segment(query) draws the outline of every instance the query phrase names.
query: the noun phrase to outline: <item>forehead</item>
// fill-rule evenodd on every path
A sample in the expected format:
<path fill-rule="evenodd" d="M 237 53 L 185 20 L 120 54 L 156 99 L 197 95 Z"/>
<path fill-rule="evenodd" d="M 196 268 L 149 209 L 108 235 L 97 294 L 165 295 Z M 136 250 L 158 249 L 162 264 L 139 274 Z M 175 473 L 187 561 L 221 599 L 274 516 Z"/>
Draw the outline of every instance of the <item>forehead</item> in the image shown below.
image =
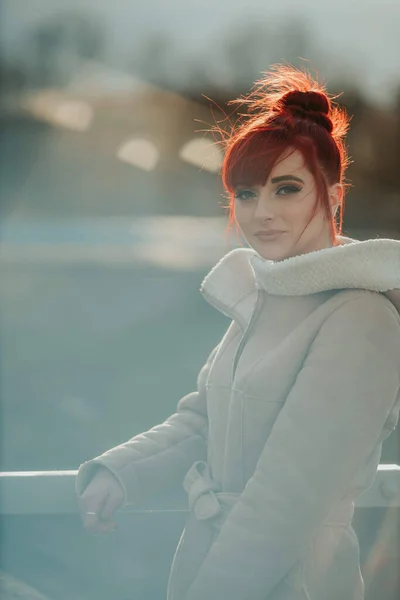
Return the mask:
<path fill-rule="evenodd" d="M 268 140 L 261 138 L 261 142 L 266 144 L 255 143 L 251 146 L 245 146 L 241 148 L 242 153 L 230 160 L 225 176 L 225 184 L 227 189 L 232 192 L 239 187 L 254 186 L 265 186 L 268 181 L 277 177 L 292 175 L 296 176 L 303 180 L 307 185 L 312 183 L 313 176 L 306 163 L 302 151 L 293 146 L 277 147 Z"/>
<path fill-rule="evenodd" d="M 282 155 L 275 164 L 272 169 L 270 175 L 271 178 L 283 175 L 295 174 L 299 176 L 308 174 L 311 175 L 305 163 L 304 158 L 302 154 L 299 150 L 295 149 L 290 149 L 283 153 Z"/>

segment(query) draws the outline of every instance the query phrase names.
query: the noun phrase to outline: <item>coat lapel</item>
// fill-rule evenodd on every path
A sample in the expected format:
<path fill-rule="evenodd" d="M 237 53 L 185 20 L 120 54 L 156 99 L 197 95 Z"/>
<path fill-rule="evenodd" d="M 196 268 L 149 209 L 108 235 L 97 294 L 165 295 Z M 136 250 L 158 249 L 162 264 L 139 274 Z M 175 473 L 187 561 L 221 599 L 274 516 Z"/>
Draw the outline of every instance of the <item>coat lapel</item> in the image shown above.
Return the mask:
<path fill-rule="evenodd" d="M 237 321 L 243 328 L 247 324 L 254 307 L 257 287 L 273 295 L 292 296 L 302 296 L 330 290 L 345 289 L 363 289 L 385 293 L 400 313 L 400 241 L 385 239 L 376 239 L 360 241 L 340 236 L 338 246 L 300 255 L 277 262 L 265 260 L 253 250 L 248 248 L 234 249 L 223 257 L 213 268 L 203 280 L 200 290 L 207 301 L 224 314 Z"/>

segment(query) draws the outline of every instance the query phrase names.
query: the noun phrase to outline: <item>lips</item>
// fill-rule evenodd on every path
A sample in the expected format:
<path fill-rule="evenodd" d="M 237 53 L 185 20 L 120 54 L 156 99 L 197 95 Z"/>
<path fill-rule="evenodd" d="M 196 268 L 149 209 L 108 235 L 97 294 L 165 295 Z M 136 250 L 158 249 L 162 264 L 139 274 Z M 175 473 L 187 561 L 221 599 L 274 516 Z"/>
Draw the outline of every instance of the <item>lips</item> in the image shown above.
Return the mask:
<path fill-rule="evenodd" d="M 271 241 L 276 239 L 284 232 L 280 231 L 260 231 L 254 234 L 254 236 L 263 241 Z"/>

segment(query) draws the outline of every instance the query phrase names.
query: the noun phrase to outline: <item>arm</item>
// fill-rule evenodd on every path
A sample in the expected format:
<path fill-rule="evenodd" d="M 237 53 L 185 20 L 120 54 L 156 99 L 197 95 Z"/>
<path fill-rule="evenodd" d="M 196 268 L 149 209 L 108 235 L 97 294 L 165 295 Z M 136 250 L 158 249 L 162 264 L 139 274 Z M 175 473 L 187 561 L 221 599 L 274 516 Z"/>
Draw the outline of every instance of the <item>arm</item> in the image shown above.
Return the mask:
<path fill-rule="evenodd" d="M 248 482 L 239 500 L 228 516 L 184 600 L 219 600 L 224 597 L 233 600 L 264 600 L 294 565 L 318 528 L 347 490 L 358 470 L 377 443 L 384 423 L 398 396 L 400 384 L 400 317 L 387 301 L 372 293 L 353 298 L 336 310 L 323 325 L 316 338 L 268 438 L 253 475 Z"/>
<path fill-rule="evenodd" d="M 76 484 L 78 495 L 82 493 L 99 465 L 108 468 L 118 480 L 124 490 L 125 502 L 139 501 L 182 484 L 183 477 L 194 461 L 206 458 L 206 446 L 208 427 L 205 386 L 209 370 L 217 350 L 218 345 L 212 352 L 198 375 L 197 390 L 185 396 L 179 401 L 176 412 L 163 423 L 144 433 L 138 434 L 130 440 L 109 450 L 98 457 L 82 464 L 79 470 Z"/>

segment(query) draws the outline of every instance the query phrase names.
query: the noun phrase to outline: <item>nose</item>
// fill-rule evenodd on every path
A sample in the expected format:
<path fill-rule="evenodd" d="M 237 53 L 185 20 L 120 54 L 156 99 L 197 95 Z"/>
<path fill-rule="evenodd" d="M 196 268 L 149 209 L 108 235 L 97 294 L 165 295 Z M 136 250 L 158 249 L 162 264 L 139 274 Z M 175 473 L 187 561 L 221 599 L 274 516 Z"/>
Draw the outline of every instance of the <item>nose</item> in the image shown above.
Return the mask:
<path fill-rule="evenodd" d="M 271 200 L 268 195 L 266 190 L 262 190 L 259 194 L 257 203 L 255 209 L 254 218 L 261 220 L 270 220 L 274 218 L 273 209 L 273 204 Z"/>

